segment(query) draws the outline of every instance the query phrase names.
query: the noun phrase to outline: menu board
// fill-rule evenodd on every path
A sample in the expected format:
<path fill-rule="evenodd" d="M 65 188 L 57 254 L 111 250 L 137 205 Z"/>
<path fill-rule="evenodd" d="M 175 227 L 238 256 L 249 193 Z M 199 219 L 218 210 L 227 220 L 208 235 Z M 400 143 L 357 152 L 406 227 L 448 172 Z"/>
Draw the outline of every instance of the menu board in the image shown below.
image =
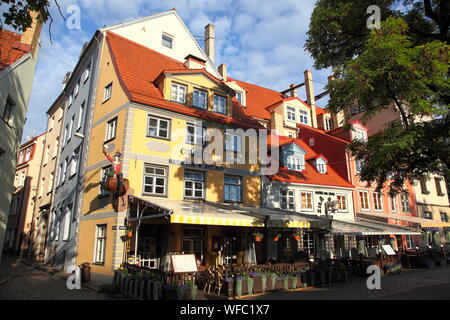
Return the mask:
<path fill-rule="evenodd" d="M 392 247 L 390 246 L 392 245 L 382 245 L 382 247 L 386 254 L 390 256 L 395 255 L 396 255 L 396 254 Z"/>
<path fill-rule="evenodd" d="M 195 255 L 193 254 L 172 254 L 171 257 L 170 255 L 171 259 L 172 269 L 173 273 L 193 273 L 198 272 L 198 270 Z"/>

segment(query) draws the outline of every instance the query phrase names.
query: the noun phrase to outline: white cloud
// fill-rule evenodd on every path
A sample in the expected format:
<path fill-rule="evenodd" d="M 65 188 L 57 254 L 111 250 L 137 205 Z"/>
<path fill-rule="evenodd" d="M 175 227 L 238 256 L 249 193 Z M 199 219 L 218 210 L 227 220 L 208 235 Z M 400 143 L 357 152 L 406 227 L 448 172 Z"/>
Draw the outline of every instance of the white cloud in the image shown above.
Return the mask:
<path fill-rule="evenodd" d="M 285 0 L 281 1 L 265 0 L 161 0 L 157 1 L 137 0 L 124 2 L 120 0 L 66 0 L 62 7 L 63 13 L 70 4 L 78 4 L 81 8 L 82 30 L 68 30 L 54 7 L 52 11 L 55 21 L 52 28 L 54 44 L 50 46 L 47 32 L 43 30 L 43 46 L 37 71 L 28 115 L 28 119 L 24 136 L 38 133 L 44 130 L 46 121 L 45 112 L 51 105 L 61 90 L 62 77 L 75 66 L 81 46 L 92 37 L 96 29 L 113 24 L 175 8 L 195 36 L 203 36 L 205 25 L 211 22 L 216 25 L 216 64 L 227 63 L 230 75 L 238 79 L 279 90 L 286 89 L 290 83 L 303 83 L 303 70 L 313 68 L 313 61 L 303 47 L 309 25 L 309 18 L 316 0 Z M 330 70 L 314 71 L 316 93 L 321 93 Z M 323 107 L 327 100 L 325 99 L 317 104 Z"/>

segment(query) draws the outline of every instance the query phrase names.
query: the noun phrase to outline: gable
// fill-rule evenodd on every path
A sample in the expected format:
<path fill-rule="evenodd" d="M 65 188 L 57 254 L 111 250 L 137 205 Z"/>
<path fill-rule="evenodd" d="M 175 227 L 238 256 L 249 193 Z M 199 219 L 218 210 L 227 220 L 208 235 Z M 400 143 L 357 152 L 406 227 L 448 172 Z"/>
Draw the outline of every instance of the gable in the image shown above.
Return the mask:
<path fill-rule="evenodd" d="M 109 30 L 115 33 L 179 61 L 184 62 L 186 56 L 190 54 L 200 58 L 206 61 L 206 70 L 216 77 L 221 78 L 217 69 L 201 47 L 199 45 L 176 11 L 172 10 L 166 12 L 135 20 L 126 23 L 113 26 L 102 29 L 102 31 Z M 162 45 L 162 37 L 163 33 L 173 37 L 173 48 L 170 49 Z"/>

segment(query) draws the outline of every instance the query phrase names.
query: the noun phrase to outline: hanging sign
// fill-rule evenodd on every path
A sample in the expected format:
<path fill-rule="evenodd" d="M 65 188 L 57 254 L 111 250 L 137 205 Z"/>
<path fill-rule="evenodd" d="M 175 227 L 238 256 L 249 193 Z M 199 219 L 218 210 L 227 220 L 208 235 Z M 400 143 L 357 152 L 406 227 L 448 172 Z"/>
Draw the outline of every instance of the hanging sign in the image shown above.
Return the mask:
<path fill-rule="evenodd" d="M 392 245 L 382 245 L 382 247 L 386 254 L 390 256 L 396 255 L 396 254 L 392 247 L 390 246 Z"/>

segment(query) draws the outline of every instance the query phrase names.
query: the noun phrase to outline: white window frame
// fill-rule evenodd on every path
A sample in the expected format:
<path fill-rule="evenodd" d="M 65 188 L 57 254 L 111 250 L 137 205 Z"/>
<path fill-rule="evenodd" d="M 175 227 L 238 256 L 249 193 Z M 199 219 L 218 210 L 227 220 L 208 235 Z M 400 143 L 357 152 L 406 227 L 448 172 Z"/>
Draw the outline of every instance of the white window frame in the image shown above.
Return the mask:
<path fill-rule="evenodd" d="M 300 123 L 304 124 L 308 124 L 308 112 L 304 110 L 299 110 L 299 119 Z"/>
<path fill-rule="evenodd" d="M 82 125 L 84 112 L 85 106 L 85 101 L 83 101 L 83 102 L 80 106 L 80 110 L 78 116 L 77 130 L 75 131 L 79 131 L 81 129 Z"/>
<path fill-rule="evenodd" d="M 238 102 L 242 105 L 243 105 L 243 93 L 239 91 L 236 91 L 236 98 Z"/>
<path fill-rule="evenodd" d="M 184 187 L 183 194 L 185 198 L 194 199 L 204 199 L 205 193 L 205 172 L 199 171 L 189 170 L 185 170 L 184 173 Z M 193 174 L 201 175 L 202 176 L 201 180 L 193 178 L 187 178 L 186 175 L 190 173 Z M 187 183 L 191 183 L 193 187 L 189 188 L 187 187 Z M 190 190 L 191 195 L 186 195 L 186 191 Z M 196 191 L 197 192 L 201 191 L 201 195 L 199 196 L 196 195 Z M 197 184 L 200 184 L 200 187 L 197 186 Z"/>
<path fill-rule="evenodd" d="M 208 93 L 207 91 L 195 88 L 193 90 L 193 97 L 192 102 L 193 106 L 199 108 L 203 109 L 207 109 L 208 107 Z M 202 94 L 204 94 L 204 97 L 201 97 Z M 202 102 L 203 103 L 198 103 L 198 102 Z M 203 104 L 203 105 L 200 104 L 204 103 Z M 197 95 L 195 94 L 198 93 Z"/>
<path fill-rule="evenodd" d="M 74 88 L 73 95 L 75 99 L 78 95 L 80 87 L 80 81 L 79 79 Z"/>
<path fill-rule="evenodd" d="M 348 198 L 347 195 L 342 194 L 338 194 L 337 193 L 336 198 L 338 201 L 338 210 L 336 211 L 341 212 L 348 212 L 349 208 L 348 202 Z M 340 206 L 341 208 L 341 201 L 339 201 L 339 197 L 343 197 L 343 198 L 345 202 L 345 207 L 347 208 L 343 209 L 339 209 Z"/>
<path fill-rule="evenodd" d="M 281 188 L 280 191 L 280 208 L 286 210 L 290 210 L 295 211 L 295 190 L 293 189 L 285 188 Z"/>
<path fill-rule="evenodd" d="M 148 163 L 144 163 L 143 182 L 143 191 L 142 191 L 144 195 L 158 196 L 167 197 L 168 181 L 168 176 L 169 178 L 168 172 L 169 168 L 165 166 L 162 166 Z M 155 183 L 157 179 L 161 179 L 164 181 L 163 185 Z M 147 183 L 145 178 L 152 178 L 153 183 Z M 162 187 L 164 192 L 156 192 L 156 188 L 161 188 Z M 158 174 L 156 170 L 164 170 L 164 174 Z M 153 169 L 153 173 L 147 172 L 146 173 L 146 169 Z M 152 191 L 146 191 L 145 188 L 147 187 L 151 187 Z"/>
<path fill-rule="evenodd" d="M 390 199 L 391 211 L 393 212 L 397 212 L 397 196 L 392 196 L 394 197 L 389 197 Z"/>
<path fill-rule="evenodd" d="M 104 181 L 103 180 L 106 174 L 111 168 L 110 164 L 109 166 L 106 166 L 100 169 L 100 181 Z M 101 183 L 99 186 L 100 187 L 99 194 L 100 197 L 108 195 L 110 195 L 110 192 L 104 189 Z"/>
<path fill-rule="evenodd" d="M 317 165 L 317 169 L 319 173 L 324 174 L 326 174 L 327 170 L 327 164 L 325 163 L 318 163 Z"/>
<path fill-rule="evenodd" d="M 290 121 L 296 122 L 296 108 L 291 106 L 287 106 L 286 109 L 286 118 L 289 122 Z"/>
<path fill-rule="evenodd" d="M 204 127 L 196 125 L 192 123 L 187 123 L 186 132 L 186 143 L 191 145 L 195 145 L 202 146 L 204 141 L 205 135 L 205 131 L 206 131 Z M 193 129 L 193 133 L 189 132 L 189 129 Z"/>
<path fill-rule="evenodd" d="M 74 151 L 72 156 L 71 163 L 70 173 L 70 177 L 73 177 L 77 172 L 77 167 L 78 161 L 79 149 L 78 149 Z"/>
<path fill-rule="evenodd" d="M 223 114 L 227 114 L 227 98 L 221 95 L 215 94 L 214 93 L 213 100 L 213 111 L 217 113 Z"/>
<path fill-rule="evenodd" d="M 94 250 L 94 263 L 97 264 L 104 264 L 105 262 L 106 249 L 107 235 L 107 224 L 99 224 L 97 225 L 96 226 L 95 243 Z"/>
<path fill-rule="evenodd" d="M 70 141 L 73 134 L 73 131 L 75 119 L 75 115 L 73 115 L 70 121 L 69 126 L 68 135 L 66 145 Z"/>
<path fill-rule="evenodd" d="M 401 208 L 403 213 L 411 213 L 411 209 L 409 201 L 409 193 L 402 193 L 401 198 Z M 405 210 L 405 202 L 407 205 L 408 210 Z M 403 197 L 407 196 L 406 197 L 406 199 Z M 406 202 L 404 201 L 406 200 Z"/>
<path fill-rule="evenodd" d="M 326 117 L 324 118 L 325 124 L 325 130 L 327 131 L 331 131 L 333 128 L 333 123 L 331 118 Z"/>
<path fill-rule="evenodd" d="M 360 201 L 361 212 L 362 211 L 370 211 L 370 196 L 368 191 L 360 190 L 358 190 Z M 362 195 L 362 194 L 365 194 L 365 199 L 367 202 L 367 207 L 366 209 L 363 205 L 364 203 L 364 199 Z"/>
<path fill-rule="evenodd" d="M 110 141 L 116 138 L 117 128 L 118 121 L 118 117 L 116 117 L 112 119 L 108 121 L 107 121 L 106 125 L 105 140 L 104 140 L 105 142 Z"/>
<path fill-rule="evenodd" d="M 181 84 L 174 82 L 172 82 L 171 85 L 171 100 L 182 104 L 186 104 L 187 91 L 188 89 L 186 85 Z M 184 93 L 183 91 L 184 89 Z"/>
<path fill-rule="evenodd" d="M 228 175 L 224 175 L 224 201 L 227 202 L 238 203 L 242 203 L 243 201 L 243 176 L 231 175 L 226 174 Z M 239 189 L 239 198 L 238 200 L 230 199 L 226 199 L 226 186 L 228 186 L 234 188 Z M 225 183 L 225 181 L 227 177 L 232 179 L 236 179 L 237 178 L 238 183 L 229 183 L 231 182 Z"/>
<path fill-rule="evenodd" d="M 171 120 L 169 119 L 162 118 L 148 114 L 147 129 L 147 137 L 163 139 L 170 140 L 171 132 Z M 155 126 L 150 126 L 150 123 L 152 119 L 157 121 Z M 167 127 L 165 128 L 161 128 L 161 122 L 165 122 L 167 123 Z M 150 129 L 152 129 L 156 130 L 156 134 L 152 135 L 151 133 L 150 135 Z M 167 136 L 162 136 L 161 133 L 165 131 L 167 131 Z"/>
<path fill-rule="evenodd" d="M 290 170 L 299 171 L 305 170 L 305 166 L 304 159 L 299 157 L 293 156 L 288 156 L 287 159 L 287 166 Z"/>
<path fill-rule="evenodd" d="M 303 212 L 305 211 L 310 212 L 314 211 L 314 193 L 311 191 L 300 190 L 300 203 L 301 211 Z M 308 203 L 308 195 L 310 195 L 310 197 L 311 207 L 304 207 L 303 204 L 303 195 L 306 195 L 306 203 Z"/>
<path fill-rule="evenodd" d="M 86 68 L 84 74 L 84 79 L 83 81 L 84 83 L 89 79 L 92 66 L 92 59 L 86 66 Z"/>
<path fill-rule="evenodd" d="M 104 87 L 104 92 L 103 103 L 104 103 L 111 99 L 112 93 L 112 88 L 113 82 L 111 82 Z"/>
<path fill-rule="evenodd" d="M 65 211 L 64 218 L 63 237 L 63 239 L 62 240 L 66 242 L 69 241 L 70 236 L 71 222 L 72 219 L 71 219 L 73 208 L 73 203 L 67 206 Z"/>
<path fill-rule="evenodd" d="M 381 192 L 373 192 L 372 195 L 373 195 L 374 207 L 374 211 L 381 212 L 384 210 L 383 207 L 383 196 Z M 378 206 L 379 204 L 379 208 Z"/>
<path fill-rule="evenodd" d="M 55 232 L 54 239 L 55 241 L 59 241 L 60 232 L 61 222 L 61 210 L 63 209 L 60 209 L 57 215 L 55 215 L 56 224 L 55 225 Z"/>
<path fill-rule="evenodd" d="M 162 46 L 163 46 L 169 49 L 173 49 L 174 45 L 174 37 L 168 34 L 163 32 L 161 38 L 162 43 L 161 41 Z M 170 42 L 170 46 L 169 44 Z"/>

